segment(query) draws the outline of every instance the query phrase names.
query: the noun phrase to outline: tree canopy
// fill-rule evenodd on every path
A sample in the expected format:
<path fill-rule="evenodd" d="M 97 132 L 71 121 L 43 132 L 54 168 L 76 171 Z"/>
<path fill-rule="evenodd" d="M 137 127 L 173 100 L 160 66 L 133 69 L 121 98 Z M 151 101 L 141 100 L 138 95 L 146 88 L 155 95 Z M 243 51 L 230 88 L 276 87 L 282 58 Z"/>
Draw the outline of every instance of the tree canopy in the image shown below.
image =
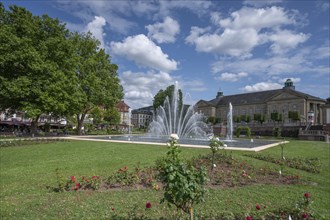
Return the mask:
<path fill-rule="evenodd" d="M 72 65 L 73 57 L 73 50 L 67 38 L 70 32 L 57 19 L 53 19 L 46 15 L 41 16 L 33 16 L 30 12 L 23 8 L 11 5 L 8 12 L 1 3 L 0 10 L 1 25 L 0 30 L 0 82 L 0 107 L 2 110 L 7 109 L 25 111 L 27 115 L 36 123 L 39 117 L 43 113 L 51 113 L 57 115 L 63 115 L 74 100 L 74 94 L 76 90 L 75 85 L 74 69 Z"/>
<path fill-rule="evenodd" d="M 70 40 L 74 46 L 75 50 L 76 61 L 75 70 L 78 81 L 77 85 L 79 92 L 78 100 L 76 108 L 76 112 L 78 124 L 78 132 L 80 135 L 83 122 L 87 114 L 91 112 L 95 107 L 102 106 L 106 109 L 113 107 L 123 98 L 123 90 L 120 84 L 117 72 L 118 66 L 110 62 L 110 57 L 104 50 L 99 48 L 100 42 L 93 37 L 90 33 L 82 34 L 74 33 L 70 38 Z"/>
<path fill-rule="evenodd" d="M 69 116 L 76 115 L 80 128 L 85 117 L 95 106 L 101 106 L 105 108 L 112 107 L 123 97 L 122 89 L 117 74 L 118 66 L 111 63 L 110 57 L 104 50 L 99 48 L 100 42 L 89 33 L 72 33 L 66 29 L 63 23 L 46 15 L 34 16 L 27 9 L 11 5 L 7 11 L 1 2 L 0 5 L 0 110 L 24 111 L 28 117 L 32 118 L 33 125 L 37 124 L 39 116 L 44 113 L 60 116 Z"/>
<path fill-rule="evenodd" d="M 169 97 L 169 101 L 171 102 L 173 98 L 173 95 L 175 87 L 174 85 L 170 85 L 164 90 L 159 90 L 157 94 L 154 96 L 153 105 L 154 109 L 157 109 L 158 107 L 163 105 L 166 98 L 167 97 Z M 183 104 L 182 96 L 182 92 L 180 88 L 178 91 L 179 95 L 179 107 L 182 108 Z"/>

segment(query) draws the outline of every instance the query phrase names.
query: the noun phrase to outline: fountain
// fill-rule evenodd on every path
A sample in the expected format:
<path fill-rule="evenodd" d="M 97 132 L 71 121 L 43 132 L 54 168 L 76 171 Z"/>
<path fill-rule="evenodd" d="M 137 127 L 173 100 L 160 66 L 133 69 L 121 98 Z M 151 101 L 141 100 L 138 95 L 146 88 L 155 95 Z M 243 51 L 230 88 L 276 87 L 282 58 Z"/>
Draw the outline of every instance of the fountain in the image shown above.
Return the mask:
<path fill-rule="evenodd" d="M 185 138 L 207 138 L 207 134 L 210 130 L 209 126 L 204 122 L 204 115 L 200 113 L 194 112 L 194 106 L 190 106 L 186 109 L 182 106 L 180 106 L 179 100 L 178 83 L 176 82 L 174 86 L 174 90 L 172 96 L 172 100 L 167 96 L 164 102 L 162 107 L 161 105 L 156 111 L 153 120 L 149 126 L 148 136 L 159 137 L 164 137 L 168 138 L 172 134 L 177 134 L 180 139 Z"/>
<path fill-rule="evenodd" d="M 145 135 L 131 135 L 130 124 L 129 124 L 128 135 L 118 135 L 103 137 L 104 136 L 83 138 L 86 140 L 93 140 L 98 139 L 101 141 L 108 139 L 105 141 L 130 143 L 135 144 L 154 144 L 152 145 L 166 144 L 171 134 L 178 134 L 180 146 L 209 148 L 210 141 L 208 136 L 211 132 L 211 128 L 204 122 L 204 115 L 194 111 L 194 106 L 190 106 L 188 109 L 183 106 L 180 108 L 177 81 L 174 86 L 174 90 L 172 96 L 172 100 L 168 97 L 165 98 L 164 104 L 157 109 L 153 120 L 149 126 L 148 133 Z M 282 142 L 269 140 L 249 140 L 243 139 L 237 140 L 233 140 L 233 125 L 232 104 L 229 102 L 229 110 L 227 116 L 227 136 L 225 140 L 227 146 L 226 149 L 241 149 L 254 151 L 259 147 L 262 149 L 280 144 Z"/>
<path fill-rule="evenodd" d="M 233 139 L 232 135 L 233 133 L 233 122 L 232 109 L 232 105 L 230 101 L 229 104 L 229 111 L 227 115 L 227 133 L 226 140 L 232 141 Z"/>

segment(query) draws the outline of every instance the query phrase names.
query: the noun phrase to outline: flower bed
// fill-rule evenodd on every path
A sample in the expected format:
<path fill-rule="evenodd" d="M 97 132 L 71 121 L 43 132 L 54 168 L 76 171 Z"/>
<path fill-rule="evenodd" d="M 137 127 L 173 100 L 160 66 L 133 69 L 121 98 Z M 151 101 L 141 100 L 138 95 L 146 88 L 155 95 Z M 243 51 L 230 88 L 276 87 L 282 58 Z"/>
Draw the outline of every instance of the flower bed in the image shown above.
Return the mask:
<path fill-rule="evenodd" d="M 281 165 L 285 165 L 289 167 L 302 170 L 313 173 L 320 173 L 321 163 L 319 158 L 290 158 L 280 159 L 273 157 L 269 155 L 253 154 L 246 154 L 243 156 L 246 156 L 257 159 L 277 164 Z"/>

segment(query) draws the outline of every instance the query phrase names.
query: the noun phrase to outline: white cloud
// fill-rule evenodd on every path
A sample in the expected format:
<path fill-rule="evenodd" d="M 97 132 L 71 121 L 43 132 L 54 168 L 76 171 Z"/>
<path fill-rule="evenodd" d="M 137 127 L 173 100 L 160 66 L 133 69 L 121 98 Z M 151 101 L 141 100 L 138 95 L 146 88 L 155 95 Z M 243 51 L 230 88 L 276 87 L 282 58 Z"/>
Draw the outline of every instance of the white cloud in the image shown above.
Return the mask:
<path fill-rule="evenodd" d="M 261 8 L 255 9 L 257 8 L 244 7 L 241 9 L 232 13 L 230 18 L 222 19 L 220 22 L 221 27 L 226 28 L 237 29 L 248 28 L 252 28 L 258 31 L 264 28 L 275 28 L 275 27 L 287 24 L 292 24 L 295 22 L 292 17 L 291 19 L 288 14 L 284 9 L 280 7 L 272 6 L 273 7 Z"/>
<path fill-rule="evenodd" d="M 152 25 L 147 25 L 146 27 L 148 30 L 148 37 L 155 40 L 159 43 L 172 43 L 176 41 L 175 37 L 180 31 L 180 26 L 178 22 L 170 17 L 165 17 L 164 21 L 163 23 L 159 23 L 159 22 Z"/>
<path fill-rule="evenodd" d="M 216 25 L 219 25 L 221 20 L 221 16 L 220 12 L 211 12 L 211 18 L 210 18 L 212 23 Z"/>
<path fill-rule="evenodd" d="M 101 48 L 105 48 L 104 37 L 106 35 L 103 30 L 103 28 L 106 24 L 106 20 L 103 17 L 95 16 L 93 21 L 89 22 L 86 27 L 83 31 L 83 32 L 87 32 L 90 31 L 93 35 L 95 38 L 99 40 L 101 44 L 100 46 Z"/>
<path fill-rule="evenodd" d="M 248 85 L 240 89 L 246 92 L 252 92 L 263 91 L 268 90 L 279 89 L 283 87 L 283 85 L 277 83 L 267 82 L 260 82 L 253 85 Z"/>
<path fill-rule="evenodd" d="M 164 72 L 158 72 L 150 71 L 145 73 L 139 72 L 125 71 L 120 76 L 121 84 L 123 85 L 125 96 L 125 100 L 133 109 L 147 106 L 152 104 L 153 99 L 156 93 L 161 89 L 165 89 L 168 85 L 174 84 L 174 80 L 168 73 Z"/>
<path fill-rule="evenodd" d="M 220 34 L 209 34 L 199 35 L 206 29 L 201 29 L 196 27 L 192 27 L 190 34 L 186 39 L 186 42 L 189 43 L 195 44 L 197 51 L 202 52 L 206 52 L 221 53 L 226 54 L 232 56 L 237 56 L 248 55 L 251 50 L 257 45 L 259 40 L 257 32 L 253 29 L 240 29 L 242 30 L 225 29 L 223 33 L 219 35 Z"/>
<path fill-rule="evenodd" d="M 235 73 L 231 73 L 225 72 L 227 73 L 223 73 L 219 76 L 214 78 L 217 80 L 226 81 L 235 82 L 241 79 L 242 78 L 249 76 L 247 75 L 249 74 L 245 72 Z"/>
<path fill-rule="evenodd" d="M 286 52 L 297 47 L 297 45 L 304 42 L 308 40 L 309 36 L 308 34 L 304 34 L 302 33 L 296 34 L 291 31 L 287 30 L 282 30 L 270 35 L 268 39 L 274 43 L 270 46 L 270 47 L 273 53 L 277 54 L 281 54 Z"/>
<path fill-rule="evenodd" d="M 197 51 L 202 52 L 222 54 L 231 56 L 244 58 L 252 56 L 252 50 L 258 46 L 269 42 L 272 43 L 271 50 L 275 53 L 283 53 L 295 48 L 300 43 L 304 43 L 309 37 L 309 35 L 302 33 L 296 34 L 291 31 L 280 29 L 285 25 L 296 25 L 297 12 L 291 12 L 291 13 L 280 7 L 272 6 L 273 7 L 259 8 L 244 7 L 237 11 L 232 12 L 228 18 L 221 18 L 220 14 L 216 12 L 211 13 L 211 21 L 219 27 L 212 33 L 209 28 L 192 27 L 189 35 L 186 39 L 186 43 L 195 45 Z"/>
<path fill-rule="evenodd" d="M 138 65 L 146 67 L 150 67 L 162 71 L 169 72 L 177 69 L 178 63 L 174 60 L 169 58 L 167 54 L 163 53 L 162 49 L 144 35 L 140 34 L 135 36 L 130 36 L 123 40 L 123 42 L 111 42 L 110 46 L 111 48 L 110 50 L 115 54 L 126 57 L 128 59 L 134 61 Z"/>

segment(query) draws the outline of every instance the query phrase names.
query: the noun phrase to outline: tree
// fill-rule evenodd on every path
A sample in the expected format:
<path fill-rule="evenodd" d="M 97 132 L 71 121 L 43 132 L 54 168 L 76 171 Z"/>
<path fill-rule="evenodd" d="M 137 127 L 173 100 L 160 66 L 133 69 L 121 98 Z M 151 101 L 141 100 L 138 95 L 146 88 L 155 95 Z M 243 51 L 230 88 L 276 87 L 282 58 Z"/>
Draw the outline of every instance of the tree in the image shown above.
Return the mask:
<path fill-rule="evenodd" d="M 78 134 L 81 135 L 82 133 L 83 122 L 85 118 L 95 107 L 102 106 L 106 109 L 114 107 L 123 97 L 123 90 L 120 84 L 117 72 L 118 66 L 111 63 L 109 55 L 105 53 L 104 49 L 99 49 L 100 42 L 93 37 L 90 32 L 81 34 L 75 33 L 70 38 L 70 40 L 74 46 L 75 50 L 75 56 L 76 60 L 75 71 L 78 82 L 77 86 L 79 91 L 77 98 L 78 101 L 74 107 L 74 109 L 77 119 L 78 124 L 77 129 Z"/>
<path fill-rule="evenodd" d="M 119 113 L 117 108 L 113 107 L 111 107 L 107 109 L 104 113 L 104 119 L 102 119 L 112 125 L 118 125 L 120 122 L 120 113 Z"/>
<path fill-rule="evenodd" d="M 298 112 L 296 111 L 289 111 L 288 114 L 288 118 L 293 120 L 294 121 L 299 121 L 300 120 L 300 116 Z"/>
<path fill-rule="evenodd" d="M 0 52 L 0 110 L 8 109 L 14 112 L 17 110 L 24 111 L 28 117 L 32 119 L 31 127 L 32 133 L 36 132 L 38 120 L 42 113 L 49 113 L 59 116 L 64 115 L 73 103 L 76 91 L 75 85 L 77 84 L 72 63 L 73 63 L 73 50 L 67 39 L 69 32 L 59 20 L 53 19 L 46 15 L 41 16 L 34 16 L 27 10 L 23 8 L 15 6 L 10 6 L 8 11 L 4 9 L 3 3 L 0 3 Z"/>
<path fill-rule="evenodd" d="M 259 114 L 254 114 L 253 119 L 254 120 L 260 123 L 260 124 L 264 124 L 262 123 L 265 122 L 265 115 Z"/>
<path fill-rule="evenodd" d="M 275 113 L 271 113 L 271 120 L 278 122 L 282 121 L 282 114 L 281 114 L 277 112 L 273 112 Z"/>
<path fill-rule="evenodd" d="M 159 106 L 163 106 L 164 102 L 167 96 L 168 97 L 169 97 L 170 104 L 172 102 L 174 90 L 175 88 L 175 86 L 173 85 L 166 87 L 166 90 L 161 90 L 154 96 L 153 105 L 154 109 L 156 110 Z M 183 105 L 182 97 L 182 93 L 181 89 L 178 90 L 179 96 L 179 108 L 181 109 Z"/>

